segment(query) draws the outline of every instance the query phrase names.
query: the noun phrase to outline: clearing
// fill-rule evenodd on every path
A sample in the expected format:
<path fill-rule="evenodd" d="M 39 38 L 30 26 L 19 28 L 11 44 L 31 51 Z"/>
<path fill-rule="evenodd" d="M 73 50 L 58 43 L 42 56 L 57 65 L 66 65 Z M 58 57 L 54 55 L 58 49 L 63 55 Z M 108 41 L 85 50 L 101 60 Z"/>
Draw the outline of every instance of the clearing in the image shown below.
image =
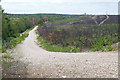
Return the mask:
<path fill-rule="evenodd" d="M 20 60 L 22 64 L 27 64 L 27 66 L 22 66 L 23 68 L 21 69 L 25 69 L 25 68 L 27 69 L 22 71 L 23 74 L 25 70 L 26 71 L 25 77 L 30 78 L 117 78 L 118 76 L 118 51 L 106 52 L 90 52 L 76 53 L 72 53 L 54 52 L 50 52 L 45 50 L 37 45 L 37 36 L 35 32 L 38 26 L 37 25 L 34 29 L 29 32 L 29 36 L 20 44 L 14 49 L 12 54 L 13 56 L 16 60 Z M 18 69 L 19 71 L 16 73 L 12 74 L 14 77 L 14 75 L 18 75 L 21 71 Z"/>

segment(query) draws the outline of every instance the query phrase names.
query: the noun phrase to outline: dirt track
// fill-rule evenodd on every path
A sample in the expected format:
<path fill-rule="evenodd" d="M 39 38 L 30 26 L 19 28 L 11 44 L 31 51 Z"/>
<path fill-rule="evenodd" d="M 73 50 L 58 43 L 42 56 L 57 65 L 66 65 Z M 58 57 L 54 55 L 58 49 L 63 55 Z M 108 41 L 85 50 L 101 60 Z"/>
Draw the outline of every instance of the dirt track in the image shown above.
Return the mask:
<path fill-rule="evenodd" d="M 117 78 L 118 76 L 118 53 L 117 51 L 113 52 L 97 52 L 79 53 L 71 53 L 53 52 L 49 52 L 43 49 L 36 44 L 36 40 L 37 36 L 35 32 L 35 31 L 37 27 L 36 27 L 31 31 L 29 32 L 29 36 L 20 44 L 14 49 L 14 53 L 15 53 L 18 55 L 22 56 L 21 61 L 23 61 L 25 63 L 29 62 L 28 66 L 27 67 L 27 77 L 30 78 L 66 78 Z M 17 60 L 17 57 L 16 58 Z"/>

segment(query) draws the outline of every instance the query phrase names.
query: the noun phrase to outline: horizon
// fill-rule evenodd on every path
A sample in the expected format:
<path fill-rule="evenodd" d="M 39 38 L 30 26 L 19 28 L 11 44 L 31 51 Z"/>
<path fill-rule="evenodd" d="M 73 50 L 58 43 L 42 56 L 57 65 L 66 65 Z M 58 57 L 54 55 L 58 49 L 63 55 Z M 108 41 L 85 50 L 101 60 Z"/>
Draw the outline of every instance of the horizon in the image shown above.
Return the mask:
<path fill-rule="evenodd" d="M 42 14 L 46 14 L 50 15 L 51 14 L 56 15 L 60 15 L 58 14 L 63 15 L 119 15 L 117 14 L 89 14 L 85 13 L 81 14 L 75 14 L 65 13 L 7 13 L 5 14 L 16 15 L 25 15 L 23 14 L 28 15 L 34 15 L 35 14 L 35 15 L 39 14 L 37 15 Z"/>

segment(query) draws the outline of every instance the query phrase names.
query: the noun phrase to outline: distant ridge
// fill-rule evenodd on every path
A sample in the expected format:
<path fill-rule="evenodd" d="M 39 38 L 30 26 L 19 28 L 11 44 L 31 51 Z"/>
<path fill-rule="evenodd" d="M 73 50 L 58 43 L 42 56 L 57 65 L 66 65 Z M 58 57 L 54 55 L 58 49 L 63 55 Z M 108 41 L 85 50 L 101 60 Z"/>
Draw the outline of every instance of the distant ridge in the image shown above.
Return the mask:
<path fill-rule="evenodd" d="M 81 15 L 75 14 L 63 14 L 51 13 L 41 13 L 29 14 L 16 14 L 6 13 L 6 15 L 13 17 L 17 17 L 15 16 L 19 17 L 17 16 L 21 17 L 30 16 L 28 17 L 33 16 L 37 17 L 42 16 L 84 16 L 84 14 L 79 14 Z"/>

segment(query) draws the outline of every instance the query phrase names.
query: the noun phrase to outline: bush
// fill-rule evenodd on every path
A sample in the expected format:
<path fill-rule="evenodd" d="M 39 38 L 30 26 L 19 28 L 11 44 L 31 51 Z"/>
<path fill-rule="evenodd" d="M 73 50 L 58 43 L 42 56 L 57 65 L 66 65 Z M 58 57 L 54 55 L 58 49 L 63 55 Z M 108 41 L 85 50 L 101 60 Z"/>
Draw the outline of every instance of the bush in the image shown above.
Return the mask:
<path fill-rule="evenodd" d="M 3 43 L 2 50 L 2 52 L 6 52 L 6 48 L 9 48 L 9 49 L 14 48 L 17 44 L 21 43 L 21 41 L 25 40 L 26 36 L 27 38 L 29 34 L 27 33 L 23 33 L 25 34 L 21 34 L 23 35 L 15 38 L 13 37 L 9 37 L 7 41 L 9 42 Z M 5 46 L 6 44 L 6 47 Z"/>
<path fill-rule="evenodd" d="M 4 45 L 2 45 L 2 53 L 6 52 L 6 49 Z"/>
<path fill-rule="evenodd" d="M 107 47 L 108 51 L 111 51 L 115 49 L 110 45 L 108 46 Z"/>
<path fill-rule="evenodd" d="M 95 24 L 83 24 L 79 23 L 79 21 L 76 21 L 76 23 L 78 22 L 78 24 L 72 24 L 68 23 L 71 19 L 73 21 L 70 23 L 74 23 L 74 20 L 77 20 L 77 17 L 73 17 L 73 19 L 66 18 L 68 19 L 66 20 L 65 18 L 64 21 L 60 20 L 60 21 L 58 20 L 44 24 L 47 26 L 39 26 L 38 30 L 38 34 L 45 40 L 49 43 L 51 43 L 53 45 L 59 45 L 63 47 L 65 47 L 71 51 L 69 52 L 78 52 L 82 50 L 84 50 L 84 48 L 91 49 L 93 50 L 91 51 L 105 51 L 104 47 L 106 47 L 106 46 L 111 44 L 116 43 L 119 41 L 118 38 L 118 33 L 117 35 L 118 29 L 117 31 L 118 25 L 119 24 L 104 24 L 100 26 L 99 26 Z"/>
<path fill-rule="evenodd" d="M 4 58 L 13 59 L 9 54 L 5 54 L 7 55 L 1 56 Z"/>

